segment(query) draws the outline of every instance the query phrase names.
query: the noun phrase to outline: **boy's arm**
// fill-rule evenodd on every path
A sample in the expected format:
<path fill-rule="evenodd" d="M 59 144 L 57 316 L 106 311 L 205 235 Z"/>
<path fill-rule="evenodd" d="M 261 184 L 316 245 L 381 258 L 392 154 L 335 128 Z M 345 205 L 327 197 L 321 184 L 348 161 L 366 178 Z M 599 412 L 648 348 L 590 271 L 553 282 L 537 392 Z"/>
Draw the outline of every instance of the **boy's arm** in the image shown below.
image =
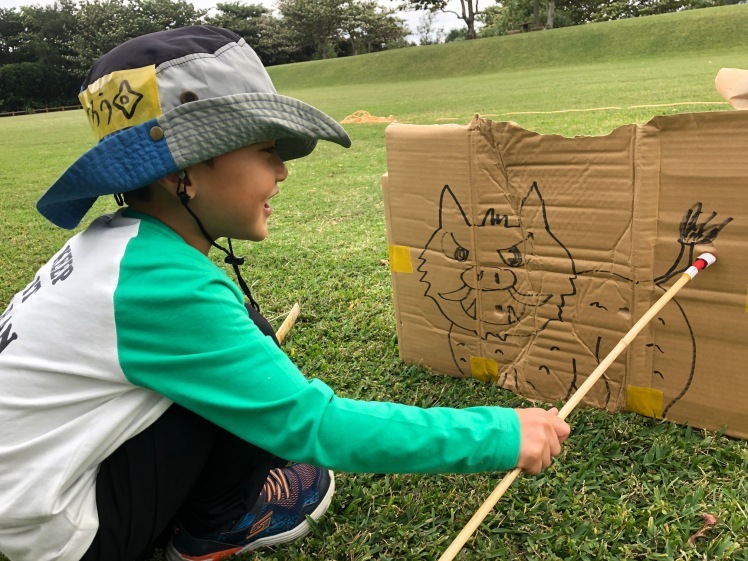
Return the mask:
<path fill-rule="evenodd" d="M 263 336 L 248 316 L 240 293 L 221 271 L 194 270 L 193 264 L 183 270 L 166 267 L 156 259 L 122 275 L 114 300 L 120 365 L 129 382 L 158 392 L 250 442 L 286 459 L 313 463 L 340 470 L 366 472 L 471 472 L 510 468 L 516 466 L 520 445 L 520 423 L 515 410 L 496 407 L 478 407 L 461 410 L 445 408 L 428 409 L 383 402 L 364 402 L 337 397 L 331 389 L 319 380 L 307 380 L 270 338 Z"/>

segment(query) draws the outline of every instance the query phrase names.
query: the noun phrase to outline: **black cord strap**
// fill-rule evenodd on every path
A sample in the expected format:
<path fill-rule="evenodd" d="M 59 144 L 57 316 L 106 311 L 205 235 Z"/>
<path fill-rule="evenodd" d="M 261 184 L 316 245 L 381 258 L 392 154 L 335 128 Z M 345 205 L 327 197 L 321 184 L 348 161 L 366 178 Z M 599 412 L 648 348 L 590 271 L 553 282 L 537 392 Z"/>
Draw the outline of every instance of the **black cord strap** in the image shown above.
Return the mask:
<path fill-rule="evenodd" d="M 234 255 L 231 239 L 227 238 L 229 249 L 227 249 L 215 242 L 205 228 L 200 220 L 194 212 L 189 206 L 190 197 L 186 191 L 186 172 L 180 172 L 177 187 L 177 195 L 184 207 L 196 222 L 202 234 L 209 242 L 213 246 L 226 254 L 224 262 L 232 266 L 242 291 L 247 297 L 250 303 L 254 309 L 260 312 L 259 304 L 255 301 L 251 294 L 249 287 L 243 278 L 240 271 L 239 266 L 245 264 L 245 258 Z"/>

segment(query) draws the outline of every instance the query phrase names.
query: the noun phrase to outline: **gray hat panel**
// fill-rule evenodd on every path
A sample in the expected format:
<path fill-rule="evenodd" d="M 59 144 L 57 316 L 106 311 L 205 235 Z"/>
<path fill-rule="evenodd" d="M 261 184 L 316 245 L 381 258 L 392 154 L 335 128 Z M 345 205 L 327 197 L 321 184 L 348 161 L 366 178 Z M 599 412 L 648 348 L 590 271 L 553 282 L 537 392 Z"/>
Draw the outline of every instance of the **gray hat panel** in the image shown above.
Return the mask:
<path fill-rule="evenodd" d="M 183 168 L 253 143 L 269 140 L 278 140 L 279 155 L 286 160 L 304 156 L 311 152 L 319 138 L 350 147 L 350 140 L 344 129 L 335 121 L 320 111 L 298 100 L 276 94 L 241 94 L 217 99 L 203 100 L 184 105 L 157 120 L 163 129 L 166 142 L 177 166 Z"/>
<path fill-rule="evenodd" d="M 200 100 L 244 93 L 276 93 L 275 87 L 255 52 L 244 40 L 240 39 L 237 43 L 229 43 L 214 53 L 195 53 L 165 62 L 158 66 L 156 70 L 160 101 L 162 112 L 166 113 L 185 102 L 182 96 L 187 92 L 195 95 L 192 99 Z"/>

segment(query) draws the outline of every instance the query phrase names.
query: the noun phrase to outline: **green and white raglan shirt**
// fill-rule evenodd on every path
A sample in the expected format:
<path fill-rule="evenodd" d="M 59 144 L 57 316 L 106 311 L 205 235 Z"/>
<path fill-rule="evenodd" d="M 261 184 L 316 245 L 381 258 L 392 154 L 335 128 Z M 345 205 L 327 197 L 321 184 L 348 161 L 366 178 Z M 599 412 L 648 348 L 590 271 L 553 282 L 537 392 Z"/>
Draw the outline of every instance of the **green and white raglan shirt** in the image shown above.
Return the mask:
<path fill-rule="evenodd" d="M 286 459 L 352 472 L 473 472 L 514 467 L 519 451 L 519 422 L 514 410 L 494 407 L 424 409 L 390 403 L 357 401 L 338 397 L 321 380 L 307 380 L 270 338 L 264 336 L 248 317 L 241 292 L 221 269 L 159 221 L 136 213 L 123 211 L 101 217 L 67 243 L 13 299 L 0 320 L 0 550 L 14 561 L 79 560 L 92 541 L 98 526 L 94 487 L 98 465 L 124 442 L 151 425 L 174 401 L 258 446 Z"/>

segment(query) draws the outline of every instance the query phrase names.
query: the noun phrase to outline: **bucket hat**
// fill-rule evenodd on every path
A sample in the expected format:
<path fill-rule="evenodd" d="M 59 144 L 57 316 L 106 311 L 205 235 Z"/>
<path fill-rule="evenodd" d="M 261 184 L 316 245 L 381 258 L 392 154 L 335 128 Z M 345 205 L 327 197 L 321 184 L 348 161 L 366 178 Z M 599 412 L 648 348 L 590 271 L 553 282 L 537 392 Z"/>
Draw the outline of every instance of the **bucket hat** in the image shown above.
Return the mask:
<path fill-rule="evenodd" d="M 230 31 L 212 26 L 194 26 L 153 33 L 132 39 L 113 49 L 94 64 L 83 83 L 79 97 L 98 142 L 69 167 L 36 203 L 38 211 L 53 223 L 67 229 L 75 228 L 100 195 L 124 193 L 142 187 L 170 174 L 211 158 L 254 143 L 275 139 L 279 156 L 285 161 L 309 155 L 321 138 L 349 148 L 351 142 L 345 130 L 333 119 L 321 111 L 299 100 L 278 94 L 259 58 L 244 39 Z"/>

